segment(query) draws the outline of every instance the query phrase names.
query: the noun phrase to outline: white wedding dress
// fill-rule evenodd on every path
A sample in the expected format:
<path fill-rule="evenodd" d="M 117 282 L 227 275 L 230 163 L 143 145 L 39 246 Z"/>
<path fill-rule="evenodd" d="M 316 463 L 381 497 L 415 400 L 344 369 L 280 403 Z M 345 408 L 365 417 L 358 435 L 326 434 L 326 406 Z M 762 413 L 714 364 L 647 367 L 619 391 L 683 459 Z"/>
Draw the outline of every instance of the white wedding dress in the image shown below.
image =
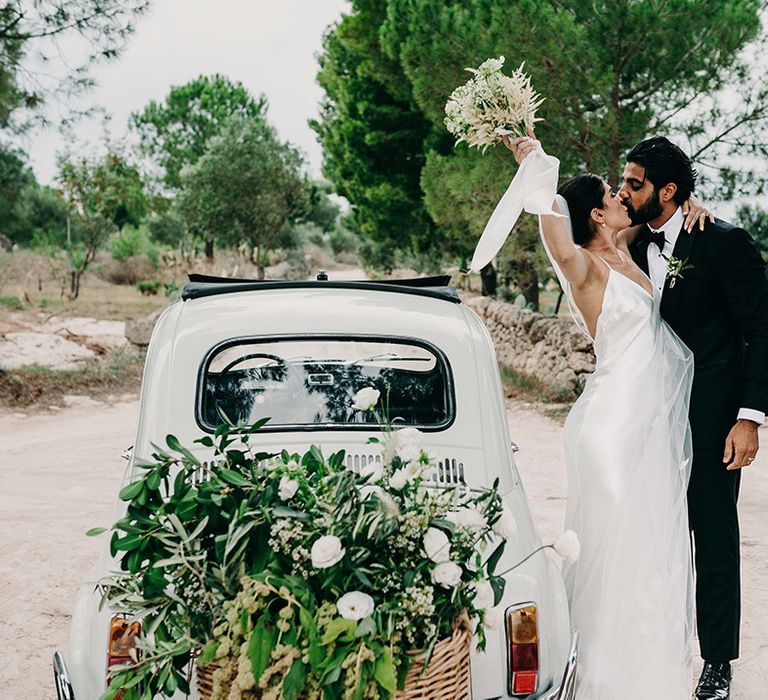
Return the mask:
<path fill-rule="evenodd" d="M 609 267 L 608 281 L 594 339 L 597 366 L 566 420 L 564 432 L 568 486 L 565 528 L 577 532 L 582 546 L 579 561 L 563 569 L 570 600 L 572 627 L 581 634 L 576 696 L 578 700 L 687 700 L 692 696 L 693 610 L 692 568 L 686 501 L 692 454 L 687 412 L 694 366 L 691 352 L 659 316 L 660 296 L 652 297 L 643 287 Z M 550 214 L 559 162 L 538 150 L 527 157 L 512 185 L 494 214 L 496 230 L 522 209 L 540 214 Z M 579 327 L 587 332 L 566 280 L 553 261 Z M 559 210 L 567 212 L 567 202 L 558 196 Z M 478 247 L 481 259 L 491 248 L 481 249 L 482 240 Z"/>

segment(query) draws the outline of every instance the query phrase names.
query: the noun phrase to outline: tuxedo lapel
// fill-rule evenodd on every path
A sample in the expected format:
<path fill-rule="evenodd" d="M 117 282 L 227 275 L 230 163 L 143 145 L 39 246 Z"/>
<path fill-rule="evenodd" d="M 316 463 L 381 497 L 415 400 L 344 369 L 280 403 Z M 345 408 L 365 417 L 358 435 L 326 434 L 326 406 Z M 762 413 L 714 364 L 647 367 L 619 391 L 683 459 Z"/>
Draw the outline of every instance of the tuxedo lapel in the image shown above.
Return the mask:
<path fill-rule="evenodd" d="M 671 322 L 680 312 L 685 286 L 685 276 L 687 271 L 682 271 L 680 275 L 675 278 L 666 275 L 660 309 L 660 313 L 664 319 Z M 680 232 L 671 255 L 686 264 L 691 255 L 696 234 L 696 228 L 689 233 L 683 228 Z"/>
<path fill-rule="evenodd" d="M 649 238 L 649 228 L 644 224 L 630 250 L 634 261 L 647 276 L 650 276 L 647 256 L 647 252 L 650 241 Z"/>

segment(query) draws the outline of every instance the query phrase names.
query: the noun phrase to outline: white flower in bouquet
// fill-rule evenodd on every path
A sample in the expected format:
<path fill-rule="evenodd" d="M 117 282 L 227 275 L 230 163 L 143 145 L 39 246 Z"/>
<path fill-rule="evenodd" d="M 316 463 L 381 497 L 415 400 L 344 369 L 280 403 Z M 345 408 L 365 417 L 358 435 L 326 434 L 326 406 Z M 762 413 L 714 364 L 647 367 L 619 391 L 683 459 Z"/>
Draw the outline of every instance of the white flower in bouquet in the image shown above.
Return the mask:
<path fill-rule="evenodd" d="M 437 565 L 432 571 L 431 576 L 433 582 L 447 588 L 451 588 L 455 587 L 461 582 L 462 570 L 460 566 L 452 562 L 444 562 Z"/>
<path fill-rule="evenodd" d="M 463 507 L 446 514 L 446 519 L 458 527 L 463 527 L 472 530 L 479 530 L 487 528 L 487 519 L 481 512 L 474 508 L 467 507 Z"/>
<path fill-rule="evenodd" d="M 339 538 L 332 535 L 326 535 L 318 538 L 313 544 L 311 550 L 311 561 L 314 568 L 321 569 L 328 568 L 336 564 L 343 558 L 345 551 Z"/>
<path fill-rule="evenodd" d="M 487 609 L 492 607 L 494 603 L 494 593 L 491 584 L 485 579 L 475 582 L 474 587 L 475 593 L 473 601 L 474 606 L 478 609 Z"/>
<path fill-rule="evenodd" d="M 407 465 L 395 471 L 390 478 L 389 483 L 392 488 L 399 491 L 403 489 L 407 483 L 410 483 L 422 474 L 422 466 L 418 463 L 409 462 Z"/>
<path fill-rule="evenodd" d="M 565 560 L 575 563 L 579 559 L 580 553 L 580 542 L 576 533 L 571 530 L 565 530 L 558 538 L 553 545 L 554 550 Z"/>
<path fill-rule="evenodd" d="M 423 545 L 428 558 L 435 563 L 442 563 L 450 561 L 450 542 L 445 533 L 437 528 L 429 527 L 423 538 Z"/>
<path fill-rule="evenodd" d="M 470 146 L 481 147 L 485 150 L 491 145 L 500 141 L 505 134 L 525 135 L 539 119 L 534 115 L 543 101 L 532 88 L 530 78 L 522 71 L 524 64 L 509 76 L 502 73 L 504 55 L 496 59 L 488 59 L 476 69 L 467 68 L 475 77 L 453 91 L 445 107 L 445 123 L 448 131 L 457 137 L 456 143 L 465 142 Z"/>
<path fill-rule="evenodd" d="M 339 613 L 342 618 L 350 620 L 360 620 L 369 616 L 373 613 L 375 606 L 373 598 L 369 595 L 363 592 L 357 591 L 350 591 L 339 598 L 336 605 Z"/>
<path fill-rule="evenodd" d="M 299 485 L 298 481 L 288 478 L 290 477 L 283 475 L 279 484 L 278 495 L 282 501 L 286 501 L 291 499 L 297 492 Z"/>
<path fill-rule="evenodd" d="M 360 469 L 360 475 L 369 482 L 376 482 L 382 480 L 384 473 L 384 468 L 382 462 L 371 461 Z"/>
<path fill-rule="evenodd" d="M 499 519 L 493 524 L 492 529 L 495 534 L 505 540 L 510 540 L 514 538 L 517 533 L 517 524 L 514 515 L 510 509 L 505 505 Z"/>
<path fill-rule="evenodd" d="M 377 403 L 380 397 L 380 391 L 372 387 L 365 387 L 356 393 L 353 399 L 353 407 L 357 410 L 364 411 L 371 410 Z"/>
<path fill-rule="evenodd" d="M 398 445 L 395 450 L 396 453 L 403 463 L 410 463 L 419 462 L 422 452 L 421 447 L 416 444 L 407 444 L 403 445 Z"/>
<path fill-rule="evenodd" d="M 496 607 L 487 608 L 484 613 L 484 623 L 486 628 L 492 630 L 498 629 L 501 625 L 503 621 L 503 611 L 500 606 Z"/>

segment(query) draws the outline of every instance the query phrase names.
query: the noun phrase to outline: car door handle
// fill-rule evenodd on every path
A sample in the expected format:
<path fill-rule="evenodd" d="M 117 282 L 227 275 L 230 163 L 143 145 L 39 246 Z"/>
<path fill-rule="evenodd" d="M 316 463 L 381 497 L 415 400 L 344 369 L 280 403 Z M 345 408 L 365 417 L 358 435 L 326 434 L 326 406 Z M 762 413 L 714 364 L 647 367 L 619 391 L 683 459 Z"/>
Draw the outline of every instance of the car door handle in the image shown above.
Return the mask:
<path fill-rule="evenodd" d="M 520 447 L 514 442 L 513 441 L 510 443 L 513 454 L 514 453 L 516 453 L 520 451 Z"/>

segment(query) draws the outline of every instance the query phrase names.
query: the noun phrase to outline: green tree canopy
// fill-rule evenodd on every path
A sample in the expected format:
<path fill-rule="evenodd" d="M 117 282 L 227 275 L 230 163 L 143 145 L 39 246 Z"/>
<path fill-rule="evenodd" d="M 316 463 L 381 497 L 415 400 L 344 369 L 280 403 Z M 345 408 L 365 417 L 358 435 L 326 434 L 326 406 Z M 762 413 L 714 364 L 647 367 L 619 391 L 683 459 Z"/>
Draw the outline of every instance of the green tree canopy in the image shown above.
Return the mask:
<path fill-rule="evenodd" d="M 163 103 L 152 101 L 140 112 L 133 113 L 130 120 L 131 127 L 139 135 L 142 149 L 163 169 L 164 184 L 175 191 L 181 186 L 181 171 L 186 166 L 195 164 L 204 153 L 210 139 L 220 133 L 226 122 L 233 116 L 241 116 L 260 124 L 266 131 L 266 99 L 262 96 L 254 98 L 241 83 L 231 81 L 221 75 L 201 76 L 184 85 L 173 87 Z"/>
<path fill-rule="evenodd" d="M 150 0 L 6 0 L 0 7 L 0 128 L 8 126 L 12 112 L 19 107 L 36 108 L 48 99 L 55 97 L 65 102 L 93 85 L 89 70 L 96 62 L 116 58 L 123 49 L 129 36 L 133 33 L 136 19 L 146 11 Z M 61 48 L 63 41 L 70 47 L 65 57 Z"/>
<path fill-rule="evenodd" d="M 247 243 L 254 249 L 253 257 L 259 268 L 259 275 L 263 278 L 265 256 L 285 225 L 305 214 L 308 206 L 307 186 L 301 172 L 302 161 L 299 152 L 288 144 L 280 142 L 260 118 L 237 115 L 229 119 L 221 134 L 212 138 L 205 153 L 195 164 L 181 172 L 182 188 L 178 198 L 179 209 L 191 232 L 204 237 L 211 252 L 214 242 L 233 245 Z"/>
<path fill-rule="evenodd" d="M 691 0 L 584 2 L 577 0 L 523 0 L 514 3 L 501 0 L 352 0 L 352 11 L 327 36 L 318 80 L 327 94 L 318 130 L 326 152 L 325 173 L 358 211 L 365 206 L 371 236 L 382 236 L 379 219 L 388 207 L 350 185 L 370 178 L 369 141 L 385 142 L 406 132 L 416 137 L 402 140 L 389 156 L 401 166 L 400 180 L 382 176 L 384 183 L 418 182 L 422 191 L 409 190 L 413 209 L 441 230 L 437 239 L 429 226 L 410 228 L 411 234 L 456 256 L 472 250 L 486 220 L 515 170 L 513 161 L 501 146 L 484 155 L 463 145 L 455 148 L 444 127 L 444 105 L 453 89 L 468 79 L 467 67 L 475 67 L 488 57 L 504 55 L 511 70 L 524 62 L 535 86 L 545 97 L 538 134 L 549 151 L 561 158 L 561 175 L 568 176 L 587 169 L 617 180 L 627 148 L 650 133 L 667 133 L 705 164 L 705 179 L 728 195 L 762 186 L 768 174 L 734 170 L 733 159 L 724 158 L 721 146 L 732 154 L 768 157 L 768 84 L 764 75 L 749 74 L 750 51 L 761 31 L 761 0 Z M 375 116 L 390 100 L 404 107 L 408 114 L 387 124 Z M 520 260 L 531 254 L 532 236 L 512 237 L 508 246 Z M 351 88 L 372 80 L 377 88 L 364 93 L 367 101 L 350 96 Z M 534 293 L 536 280 L 518 264 L 519 284 Z M 738 93 L 738 100 L 722 101 L 721 92 L 725 87 Z M 410 128 L 411 123 L 420 123 L 417 136 Z"/>
<path fill-rule="evenodd" d="M 70 260 L 70 297 L 74 299 L 79 295 L 81 277 L 111 234 L 127 223 L 139 223 L 146 212 L 146 202 L 137 170 L 119 150 L 107 143 L 107 152 L 99 158 L 76 157 L 65 155 L 60 157 L 58 178 L 70 218 L 67 241 L 67 250 Z"/>

